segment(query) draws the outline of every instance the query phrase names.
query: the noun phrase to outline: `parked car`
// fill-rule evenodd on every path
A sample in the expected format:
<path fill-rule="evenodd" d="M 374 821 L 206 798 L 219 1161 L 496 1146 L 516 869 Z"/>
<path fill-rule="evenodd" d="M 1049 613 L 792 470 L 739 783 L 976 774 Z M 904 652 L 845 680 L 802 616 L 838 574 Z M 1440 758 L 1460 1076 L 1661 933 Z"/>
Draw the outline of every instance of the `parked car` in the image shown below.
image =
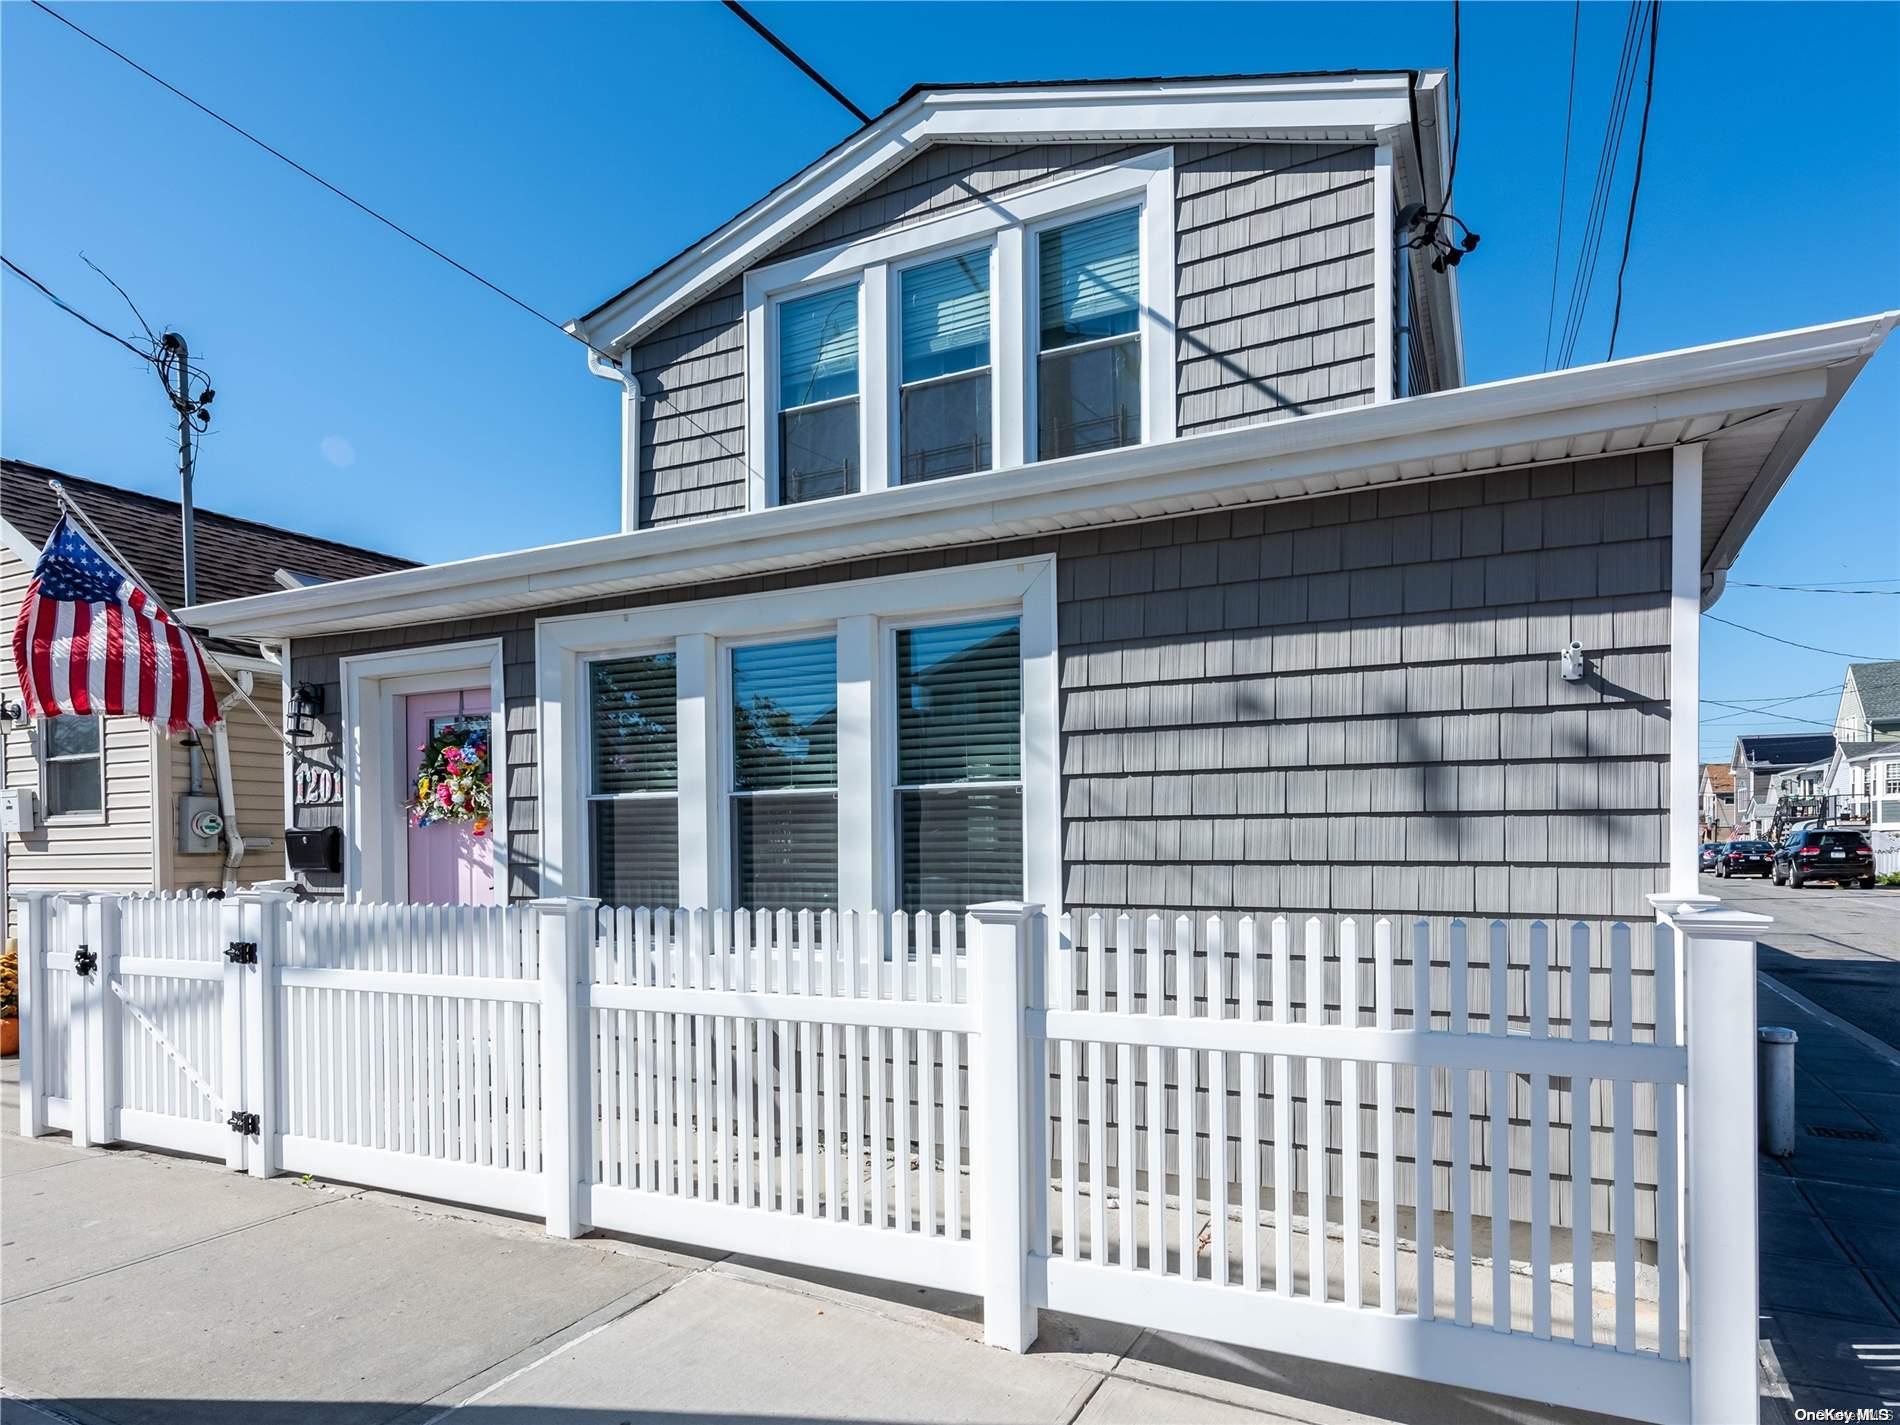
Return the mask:
<path fill-rule="evenodd" d="M 1794 832 L 1774 853 L 1772 870 L 1774 883 L 1799 889 L 1815 881 L 1832 881 L 1841 886 L 1854 881 L 1863 889 L 1875 886 L 1875 869 L 1873 851 L 1866 835 L 1858 831 L 1832 829 Z"/>
<path fill-rule="evenodd" d="M 1772 872 L 1774 851 L 1768 842 L 1755 840 L 1737 840 L 1720 849 L 1715 872 L 1721 878 L 1743 875 L 1752 875 L 1767 879 Z"/>
<path fill-rule="evenodd" d="M 1713 871 L 1724 848 L 1723 843 L 1705 843 L 1700 846 L 1699 857 L 1699 870 L 1704 872 Z"/>

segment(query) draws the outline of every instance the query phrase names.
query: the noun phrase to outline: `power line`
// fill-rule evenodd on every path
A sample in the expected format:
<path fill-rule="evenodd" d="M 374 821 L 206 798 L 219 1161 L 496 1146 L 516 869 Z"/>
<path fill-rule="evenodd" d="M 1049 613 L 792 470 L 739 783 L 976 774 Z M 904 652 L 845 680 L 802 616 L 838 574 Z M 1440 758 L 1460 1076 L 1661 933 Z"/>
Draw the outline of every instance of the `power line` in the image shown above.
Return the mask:
<path fill-rule="evenodd" d="M 142 350 L 130 340 L 92 320 L 66 302 L 44 284 L 16 264 L 10 259 L 0 256 L 6 268 L 36 288 L 56 306 L 97 333 L 117 343 L 142 360 L 157 366 L 159 360 L 153 353 Z"/>
<path fill-rule="evenodd" d="M 1779 713 L 1767 715 L 1767 720 L 1794 722 L 1832 729 L 1837 725 L 1832 721 L 1822 722 L 1814 719 Z M 1755 710 L 1735 704 L 1704 698 L 1703 702 L 1719 707 L 1730 708 L 1746 714 L 1755 715 Z"/>
<path fill-rule="evenodd" d="M 1809 651 L 1861 661 L 1889 661 L 1874 655 L 1865 655 L 1826 649 L 1782 638 L 1712 614 L 1704 613 L 1702 617 L 1771 641 Z"/>
<path fill-rule="evenodd" d="M 1661 0 L 1651 0 L 1647 73 L 1644 103 L 1639 128 L 1638 143 L 1620 264 L 1617 275 L 1616 294 L 1606 360 L 1613 360 L 1624 298 L 1624 281 L 1630 256 L 1636 212 L 1643 174 L 1647 135 L 1653 99 Z"/>
<path fill-rule="evenodd" d="M 1621 52 L 1605 123 L 1605 131 L 1567 309 L 1566 322 L 1559 345 L 1559 367 L 1569 366 L 1587 309 L 1604 232 L 1604 225 L 1634 82 L 1636 46 L 1640 31 L 1640 0 L 1631 0 Z"/>
<path fill-rule="evenodd" d="M 1451 80 L 1452 102 L 1452 140 L 1445 194 L 1441 207 L 1448 211 L 1451 207 L 1463 130 L 1462 115 L 1461 16 L 1460 0 L 1452 0 L 1453 38 Z"/>
<path fill-rule="evenodd" d="M 1555 296 L 1561 259 L 1567 205 L 1567 189 L 1574 110 L 1576 69 L 1582 0 L 1574 0 L 1566 121 L 1560 181 L 1560 209 L 1551 267 L 1550 289 L 1547 304 L 1547 317 L 1543 367 L 1547 371 L 1549 367 Z"/>
<path fill-rule="evenodd" d="M 1728 587 L 1743 587 L 1768 590 L 1829 594 L 1866 595 L 1900 597 L 1900 590 L 1883 589 L 1828 587 L 1814 585 L 1757 583 L 1742 581 L 1729 581 Z"/>
<path fill-rule="evenodd" d="M 480 274 L 329 181 L 166 80 L 47 5 L 43 0 L 30 0 L 34 6 L 206 115 L 371 217 L 553 329 L 593 350 L 605 360 L 614 360 L 609 353 L 602 352 L 555 319 Z"/>
<path fill-rule="evenodd" d="M 872 123 L 871 117 L 848 98 L 809 63 L 736 0 L 724 0 L 725 7 L 742 21 L 858 120 L 861 125 Z"/>

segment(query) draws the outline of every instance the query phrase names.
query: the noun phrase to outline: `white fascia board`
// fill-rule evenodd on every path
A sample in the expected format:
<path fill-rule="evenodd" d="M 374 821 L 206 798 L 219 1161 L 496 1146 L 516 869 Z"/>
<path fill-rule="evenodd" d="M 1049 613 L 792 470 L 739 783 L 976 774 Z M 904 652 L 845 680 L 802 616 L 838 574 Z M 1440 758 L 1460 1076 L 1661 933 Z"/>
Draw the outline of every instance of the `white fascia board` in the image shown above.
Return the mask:
<path fill-rule="evenodd" d="M 1372 142 L 1378 128 L 1410 123 L 1409 74 L 1391 73 L 1279 80 L 1152 83 L 1065 88 L 926 91 L 899 106 L 783 184 L 773 193 L 591 314 L 567 324 L 570 332 L 604 350 L 617 352 L 701 294 L 711 290 L 933 142 L 1106 142 L 1152 138 L 1158 142 L 1204 137 Z"/>
<path fill-rule="evenodd" d="M 1551 373 L 875 492 L 398 571 L 306 589 L 253 596 L 187 610 L 186 621 L 224 635 L 277 637 L 464 616 L 472 610 L 516 608 L 685 581 L 704 582 L 803 563 L 1019 534 L 1060 516 L 1070 523 L 1129 518 L 1350 487 L 1372 468 L 1435 461 L 1458 455 L 1776 405 L 1828 400 L 1836 365 L 1864 362 L 1900 315 L 1886 315 Z"/>
<path fill-rule="evenodd" d="M 8 521 L 0 518 L 0 543 L 31 570 L 36 564 L 41 551 L 14 526 Z"/>

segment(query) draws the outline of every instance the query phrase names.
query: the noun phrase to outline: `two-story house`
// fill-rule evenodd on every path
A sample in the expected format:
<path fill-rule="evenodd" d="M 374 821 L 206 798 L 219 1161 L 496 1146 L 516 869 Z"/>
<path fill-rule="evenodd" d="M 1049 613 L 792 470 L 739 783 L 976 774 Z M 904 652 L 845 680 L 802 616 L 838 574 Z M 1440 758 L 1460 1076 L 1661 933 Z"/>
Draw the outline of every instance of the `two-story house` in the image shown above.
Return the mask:
<path fill-rule="evenodd" d="M 1900 660 L 1849 664 L 1845 677 L 1835 725 L 1835 735 L 1842 743 L 1885 741 L 1900 741 Z"/>
<path fill-rule="evenodd" d="M 501 897 L 570 892 L 687 904 L 942 908 L 1005 895 L 1070 909 L 1644 916 L 1649 891 L 1695 887 L 1697 618 L 1769 501 L 1892 323 L 1891 315 L 1475 386 L 1465 384 L 1456 277 L 1405 246 L 1407 208 L 1440 206 L 1446 165 L 1443 75 L 1392 73 L 920 88 L 733 219 L 572 324 L 621 391 L 623 530 L 603 537 L 201 607 L 192 617 L 216 631 L 274 640 L 325 707 L 299 756 L 338 774 L 335 801 L 296 807 L 298 824 L 340 828 L 340 871 L 312 881 L 357 897 L 402 896 L 428 853 L 400 804 L 417 729 L 449 714 L 498 717 L 491 869 L 453 893 Z"/>
<path fill-rule="evenodd" d="M 1779 815 L 1783 823 L 1822 815 L 1818 805 L 1798 814 L 1784 803 L 1804 800 L 1813 804 L 1821 795 L 1820 785 L 1836 744 L 1832 734 L 1746 734 L 1737 738 L 1731 762 L 1736 798 L 1736 826 L 1755 838 L 1772 836 Z"/>

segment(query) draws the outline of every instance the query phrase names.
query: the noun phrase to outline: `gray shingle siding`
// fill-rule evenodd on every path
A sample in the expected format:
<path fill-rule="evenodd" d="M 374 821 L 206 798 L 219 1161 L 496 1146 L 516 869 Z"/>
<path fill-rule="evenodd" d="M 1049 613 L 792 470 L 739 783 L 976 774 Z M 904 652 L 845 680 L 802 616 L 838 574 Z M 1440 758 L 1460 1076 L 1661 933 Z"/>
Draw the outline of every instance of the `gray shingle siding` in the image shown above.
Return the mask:
<path fill-rule="evenodd" d="M 1214 429 L 1368 402 L 1373 388 L 1371 149 L 1299 144 L 1184 143 L 1176 145 L 1178 425 L 1182 433 Z M 642 385 L 638 522 L 648 527 L 742 511 L 747 499 L 745 340 L 742 280 L 735 279 L 673 318 L 633 349 L 633 368 Z M 1154 144 L 1081 143 L 1026 146 L 959 144 L 932 147 L 760 260 L 766 263 L 952 213 L 1072 170 L 1094 167 L 1153 151 Z"/>

